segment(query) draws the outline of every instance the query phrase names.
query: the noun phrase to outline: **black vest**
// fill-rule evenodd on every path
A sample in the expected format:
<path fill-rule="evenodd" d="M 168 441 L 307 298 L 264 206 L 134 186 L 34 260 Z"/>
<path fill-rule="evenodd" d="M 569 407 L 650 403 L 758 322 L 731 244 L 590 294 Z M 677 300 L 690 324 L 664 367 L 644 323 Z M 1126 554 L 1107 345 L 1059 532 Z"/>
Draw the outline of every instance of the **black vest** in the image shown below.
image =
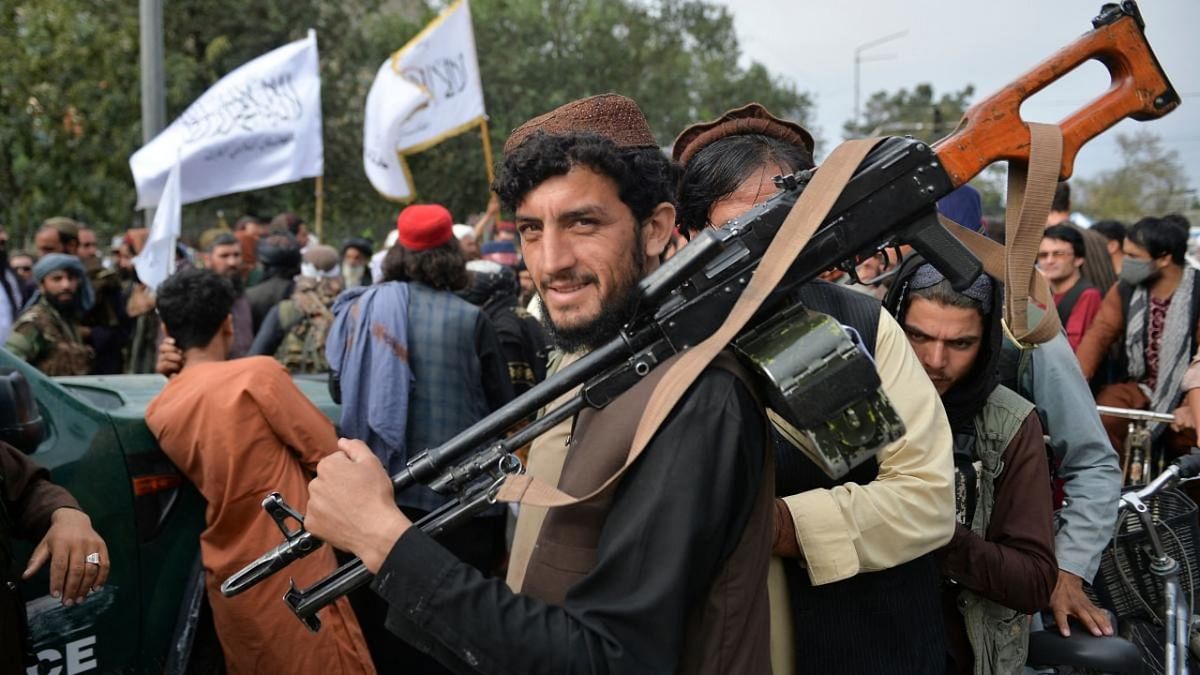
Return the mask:
<path fill-rule="evenodd" d="M 941 576 L 931 553 L 896 567 L 876 572 L 864 572 L 845 580 L 820 586 L 812 586 L 807 572 L 796 559 L 783 560 L 793 617 L 796 660 L 806 673 L 911 673 L 915 675 L 944 672 L 945 664 L 944 630 L 940 602 Z M 859 332 L 868 351 L 874 356 L 881 306 L 873 297 L 829 283 L 812 282 L 799 289 L 794 299 L 815 311 L 826 313 Z M 776 495 L 785 496 L 846 483 L 866 484 L 877 478 L 878 463 L 866 462 L 838 481 L 830 478 L 775 432 Z"/>
<path fill-rule="evenodd" d="M 1062 323 L 1065 329 L 1067 323 L 1073 310 L 1079 299 L 1085 291 L 1094 287 L 1087 279 L 1080 277 L 1076 284 L 1068 291 L 1066 292 L 1060 300 L 1056 302 L 1056 308 Z"/>

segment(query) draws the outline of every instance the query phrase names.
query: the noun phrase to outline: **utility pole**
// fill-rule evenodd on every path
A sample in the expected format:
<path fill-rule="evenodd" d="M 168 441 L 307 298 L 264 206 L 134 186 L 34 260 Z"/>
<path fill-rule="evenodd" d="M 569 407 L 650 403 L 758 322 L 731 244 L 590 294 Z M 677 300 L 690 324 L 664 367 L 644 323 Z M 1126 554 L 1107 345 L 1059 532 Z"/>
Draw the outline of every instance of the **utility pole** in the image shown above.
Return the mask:
<path fill-rule="evenodd" d="M 165 128 L 166 121 L 163 65 L 164 51 L 162 0 L 139 0 L 141 101 L 143 132 L 143 142 L 147 143 Z M 145 212 L 145 224 L 148 229 L 153 221 L 155 208 L 147 208 Z"/>
<path fill-rule="evenodd" d="M 860 67 L 862 62 L 887 60 L 896 57 L 893 54 L 863 57 L 862 52 L 907 35 L 908 31 L 904 30 L 858 45 L 854 51 L 854 122 L 856 126 L 861 124 L 860 111 Z"/>

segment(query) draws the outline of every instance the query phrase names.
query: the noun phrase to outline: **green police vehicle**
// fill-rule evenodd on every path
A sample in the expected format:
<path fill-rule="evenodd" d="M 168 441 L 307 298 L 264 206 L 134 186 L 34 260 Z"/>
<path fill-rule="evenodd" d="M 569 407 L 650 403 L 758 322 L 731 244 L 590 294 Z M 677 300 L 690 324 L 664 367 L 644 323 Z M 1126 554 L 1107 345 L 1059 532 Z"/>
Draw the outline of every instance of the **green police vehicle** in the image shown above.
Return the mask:
<path fill-rule="evenodd" d="M 53 481 L 72 492 L 108 546 L 112 569 L 106 586 L 77 606 L 65 607 L 49 595 L 46 569 L 21 586 L 38 665 L 29 674 L 72 675 L 79 673 L 166 673 L 205 672 L 221 663 L 205 605 L 202 575 L 199 563 L 199 536 L 204 524 L 204 500 L 161 451 L 144 422 L 144 409 L 167 382 L 161 375 L 49 377 L 0 348 L 0 437 L 51 470 Z M 339 414 L 322 377 L 297 376 L 296 384 L 335 423 Z M 27 560 L 35 542 L 15 542 L 16 565 Z"/>

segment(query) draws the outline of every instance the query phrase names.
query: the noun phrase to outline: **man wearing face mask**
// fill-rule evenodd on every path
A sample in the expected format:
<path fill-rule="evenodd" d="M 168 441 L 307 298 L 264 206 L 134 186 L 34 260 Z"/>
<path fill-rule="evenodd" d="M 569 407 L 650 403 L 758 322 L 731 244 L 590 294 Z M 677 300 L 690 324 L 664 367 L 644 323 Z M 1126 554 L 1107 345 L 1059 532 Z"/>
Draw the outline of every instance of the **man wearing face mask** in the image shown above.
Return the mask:
<path fill-rule="evenodd" d="M 1189 232 L 1178 223 L 1166 218 L 1147 217 L 1137 222 L 1129 231 L 1123 245 L 1125 255 L 1119 281 L 1106 295 L 1099 313 L 1080 344 L 1077 353 L 1084 376 L 1093 377 L 1112 344 L 1119 344 L 1121 381 L 1104 387 L 1096 397 L 1096 404 L 1171 413 L 1181 405 L 1182 379 L 1196 347 L 1200 313 L 1200 288 L 1195 269 L 1184 264 Z M 1194 430 L 1174 431 L 1161 424 L 1153 429 L 1155 440 L 1185 452 L 1195 441 Z M 1114 447 L 1121 451 L 1126 433 L 1126 421 L 1106 416 L 1103 421 Z"/>

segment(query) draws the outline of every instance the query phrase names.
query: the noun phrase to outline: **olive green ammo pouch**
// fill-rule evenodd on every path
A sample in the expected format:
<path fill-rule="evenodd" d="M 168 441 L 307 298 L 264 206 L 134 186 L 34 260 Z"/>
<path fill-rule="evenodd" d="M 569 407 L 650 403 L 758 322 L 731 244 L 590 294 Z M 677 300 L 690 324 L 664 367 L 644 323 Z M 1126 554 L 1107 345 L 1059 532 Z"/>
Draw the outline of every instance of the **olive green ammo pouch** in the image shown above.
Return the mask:
<path fill-rule="evenodd" d="M 904 424 L 881 388 L 881 382 L 873 361 L 852 332 L 828 315 L 794 304 L 778 316 L 734 340 L 733 347 L 750 370 L 758 375 L 769 407 L 768 414 L 776 429 L 830 477 L 836 480 L 874 456 L 881 447 L 902 437 L 905 432 Z"/>

